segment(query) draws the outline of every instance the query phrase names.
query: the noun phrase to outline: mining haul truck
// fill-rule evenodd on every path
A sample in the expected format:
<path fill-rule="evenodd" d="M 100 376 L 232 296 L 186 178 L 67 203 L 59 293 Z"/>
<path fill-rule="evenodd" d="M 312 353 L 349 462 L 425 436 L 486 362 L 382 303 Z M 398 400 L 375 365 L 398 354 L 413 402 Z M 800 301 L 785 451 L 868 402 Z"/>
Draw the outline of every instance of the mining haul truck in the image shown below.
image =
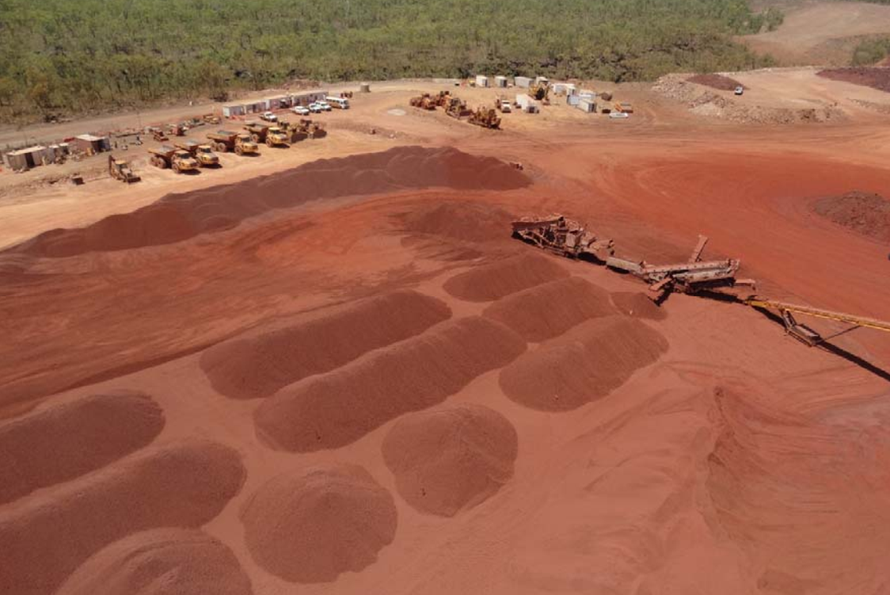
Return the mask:
<path fill-rule="evenodd" d="M 213 146 L 217 152 L 223 153 L 232 151 L 238 155 L 253 154 L 258 154 L 258 145 L 252 141 L 250 135 L 244 132 L 241 133 L 229 131 L 221 130 L 214 133 L 208 133 L 207 138 L 211 141 Z"/>
<path fill-rule="evenodd" d="M 157 149 L 148 149 L 151 154 L 150 163 L 155 166 L 162 169 L 170 168 L 179 173 L 190 171 L 197 170 L 199 166 L 198 162 L 192 157 L 188 151 L 166 145 L 164 145 Z"/>
<path fill-rule="evenodd" d="M 188 141 L 184 143 L 175 143 L 177 148 L 188 151 L 192 157 L 196 159 L 201 167 L 216 167 L 220 166 L 219 158 L 212 150 L 209 144 L 202 144 L 196 141 Z"/>
<path fill-rule="evenodd" d="M 251 140 L 255 143 L 264 143 L 268 146 L 288 146 L 287 135 L 277 126 L 270 126 L 266 124 L 255 122 L 250 122 L 244 127 L 251 134 Z"/>

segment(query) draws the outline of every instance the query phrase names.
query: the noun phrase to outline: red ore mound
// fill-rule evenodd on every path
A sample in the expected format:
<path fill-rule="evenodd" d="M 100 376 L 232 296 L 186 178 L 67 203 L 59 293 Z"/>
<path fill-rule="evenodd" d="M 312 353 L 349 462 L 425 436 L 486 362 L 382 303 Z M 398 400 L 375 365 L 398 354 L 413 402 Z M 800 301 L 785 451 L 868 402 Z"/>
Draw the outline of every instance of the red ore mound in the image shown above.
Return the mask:
<path fill-rule="evenodd" d="M 529 342 L 538 342 L 558 336 L 587 319 L 617 314 L 610 301 L 609 293 L 580 278 L 570 276 L 569 278 L 547 283 L 513 294 L 494 303 L 483 311 L 483 315 L 498 321 L 515 331 Z"/>
<path fill-rule="evenodd" d="M 475 302 L 493 301 L 522 290 L 551 281 L 567 277 L 567 272 L 545 255 L 533 253 L 527 253 L 477 267 L 448 279 L 443 286 L 450 295 L 466 301 Z"/>
<path fill-rule="evenodd" d="M 166 196 L 156 203 L 130 213 L 111 216 L 85 228 L 50 230 L 9 250 L 45 257 L 68 257 L 90 252 L 115 251 L 180 242 L 203 234 L 232 228 L 249 218 L 277 209 L 296 207 L 311 201 L 433 187 L 501 191 L 525 187 L 531 183 L 529 178 L 506 163 L 494 158 L 473 156 L 452 148 L 399 147 L 382 152 L 315 161 L 286 171 L 229 185 L 218 186 L 184 194 Z"/>
<path fill-rule="evenodd" d="M 882 242 L 890 242 L 890 201 L 879 195 L 859 192 L 851 192 L 840 196 L 823 198 L 815 202 L 812 207 L 817 214 L 860 235 L 872 238 Z"/>
<path fill-rule="evenodd" d="M 502 389 L 509 398 L 530 408 L 543 411 L 569 411 L 604 396 L 625 383 L 635 371 L 655 362 L 667 349 L 668 343 L 661 334 L 637 320 L 620 316 L 613 316 L 589 321 L 523 355 L 502 370 L 499 381 Z"/>
<path fill-rule="evenodd" d="M 85 397 L 76 401 L 46 408 L 0 425 L 0 467 L 3 471 L 3 479 L 0 483 L 0 504 L 11 502 L 36 490 L 72 479 L 102 467 L 150 443 L 161 432 L 165 422 L 162 410 L 149 396 L 138 393 L 120 392 Z"/>
<path fill-rule="evenodd" d="M 409 290 L 401 290 L 355 302 L 302 314 L 284 324 L 272 328 L 264 327 L 211 348 L 202 355 L 200 363 L 215 390 L 228 397 L 242 399 L 267 397 L 287 385 L 312 375 L 326 372 L 343 365 L 367 352 L 416 335 L 451 316 L 451 310 L 440 300 Z"/>
<path fill-rule="evenodd" d="M 258 436 L 273 448 L 290 451 L 307 452 L 337 448 L 354 442 L 385 423 L 406 413 L 425 409 L 440 403 L 483 373 L 504 366 L 522 353 L 527 345 L 520 337 L 499 323 L 480 317 L 470 317 L 445 322 L 420 335 L 369 354 L 329 373 L 310 377 L 283 389 L 262 403 L 254 415 Z"/>
<path fill-rule="evenodd" d="M 87 560 L 62 586 L 56 595 L 192 595 L 201 594 L 226 595 L 252 595 L 250 581 L 231 550 L 222 543 L 199 530 L 189 529 L 164 528 L 138 533 L 109 545 Z"/>
<path fill-rule="evenodd" d="M 61 583 L 90 557 L 104 547 L 133 533 L 159 527 L 200 527 L 218 515 L 243 484 L 245 472 L 238 454 L 227 447 L 201 440 L 193 440 L 141 452 L 108 467 L 61 486 L 49 493 L 35 495 L 0 510 L 0 543 L 4 544 L 0 568 L 0 590 L 9 593 L 39 595 L 54 593 Z"/>
<path fill-rule="evenodd" d="M 746 89 L 739 81 L 723 75 L 717 74 L 698 74 L 686 79 L 690 82 L 713 88 L 719 90 L 730 91 L 734 91 L 737 87 L 741 86 Z"/>
<path fill-rule="evenodd" d="M 387 434 L 382 449 L 386 464 L 395 477 L 398 491 L 408 504 L 419 511 L 449 517 L 478 505 L 493 495 L 513 476 L 514 462 L 518 453 L 518 436 L 512 424 L 500 414 L 488 408 L 476 405 L 460 405 L 411 414 L 400 419 Z"/>
<path fill-rule="evenodd" d="M 455 201 L 447 201 L 430 204 L 421 204 L 409 213 L 400 215 L 401 223 L 405 231 L 412 233 L 443 237 L 464 242 L 481 242 L 503 239 L 503 230 L 508 229 L 512 219 L 511 215 L 502 209 L 488 205 L 471 202 Z"/>
<path fill-rule="evenodd" d="M 263 569 L 289 582 L 308 583 L 333 582 L 343 572 L 359 572 L 376 561 L 378 552 L 393 541 L 397 525 L 397 511 L 391 495 L 364 468 L 353 465 L 340 464 L 307 468 L 299 472 L 284 474 L 265 483 L 244 505 L 240 515 L 245 527 L 245 540 L 252 557 Z"/>
<path fill-rule="evenodd" d="M 620 312 L 628 316 L 644 319 L 655 320 L 662 320 L 667 317 L 667 313 L 645 294 L 638 292 L 617 292 L 611 294 L 612 301 Z"/>

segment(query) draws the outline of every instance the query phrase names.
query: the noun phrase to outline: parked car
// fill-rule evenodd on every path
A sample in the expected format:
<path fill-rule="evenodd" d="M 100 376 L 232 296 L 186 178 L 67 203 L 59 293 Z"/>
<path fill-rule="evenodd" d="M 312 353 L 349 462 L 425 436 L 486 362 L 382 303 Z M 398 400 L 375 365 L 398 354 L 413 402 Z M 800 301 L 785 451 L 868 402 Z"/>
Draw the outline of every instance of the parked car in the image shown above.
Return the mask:
<path fill-rule="evenodd" d="M 277 122 L 278 120 L 277 116 L 272 112 L 270 111 L 266 111 L 259 117 L 263 120 L 271 122 Z"/>
<path fill-rule="evenodd" d="M 308 106 L 309 111 L 313 113 L 321 113 L 323 110 L 321 106 L 314 102 Z"/>
<path fill-rule="evenodd" d="M 624 112 L 614 111 L 609 112 L 609 117 L 613 119 L 625 119 L 630 117 L 628 113 Z"/>
<path fill-rule="evenodd" d="M 292 108 L 292 110 L 295 114 L 302 116 L 307 116 L 311 113 L 309 109 L 307 107 L 303 106 L 296 106 Z"/>
<path fill-rule="evenodd" d="M 742 95 L 744 91 L 744 87 L 740 85 L 735 88 L 734 93 L 735 95 L 740 96 Z"/>
<path fill-rule="evenodd" d="M 317 103 L 321 108 L 324 111 L 332 111 L 332 106 L 328 103 L 325 101 L 318 101 Z"/>

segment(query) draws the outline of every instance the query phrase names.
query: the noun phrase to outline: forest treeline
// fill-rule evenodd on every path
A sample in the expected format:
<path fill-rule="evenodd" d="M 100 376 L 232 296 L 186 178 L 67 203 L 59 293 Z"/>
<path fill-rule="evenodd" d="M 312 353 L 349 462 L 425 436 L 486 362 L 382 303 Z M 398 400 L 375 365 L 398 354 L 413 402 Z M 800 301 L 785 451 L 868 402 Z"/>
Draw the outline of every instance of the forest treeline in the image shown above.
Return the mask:
<path fill-rule="evenodd" d="M 462 77 L 477 73 L 542 74 L 554 77 L 600 78 L 618 82 L 652 79 L 672 70 L 707 71 L 759 67 L 768 62 L 731 40 L 733 35 L 751 33 L 776 26 L 782 19 L 777 10 L 755 15 L 744 0 L 40 0 L 0 0 L 0 118 L 8 122 L 156 103 L 168 99 L 210 97 L 222 99 L 233 89 L 260 89 L 294 79 L 345 80 L 432 76 Z"/>

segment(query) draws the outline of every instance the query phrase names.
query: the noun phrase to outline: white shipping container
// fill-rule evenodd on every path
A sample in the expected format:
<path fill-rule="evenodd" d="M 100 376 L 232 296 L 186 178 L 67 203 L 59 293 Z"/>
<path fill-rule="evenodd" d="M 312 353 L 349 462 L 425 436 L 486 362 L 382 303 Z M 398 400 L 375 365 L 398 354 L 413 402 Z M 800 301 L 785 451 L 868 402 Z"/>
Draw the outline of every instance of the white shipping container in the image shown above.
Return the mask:
<path fill-rule="evenodd" d="M 571 106 L 577 106 L 581 99 L 579 95 L 575 95 L 571 94 L 567 96 L 567 104 Z"/>
<path fill-rule="evenodd" d="M 479 87 L 488 87 L 489 85 L 488 77 L 484 75 L 477 75 L 476 78 L 476 86 Z"/>
<path fill-rule="evenodd" d="M 524 94 L 516 94 L 516 103 L 521 107 L 522 111 L 529 113 L 537 113 L 537 104 L 535 100 L 528 95 L 523 93 Z"/>
<path fill-rule="evenodd" d="M 503 76 L 496 76 L 495 79 L 495 83 L 496 87 L 504 88 L 507 87 L 508 82 L 507 77 Z"/>
<path fill-rule="evenodd" d="M 514 80 L 514 84 L 518 87 L 525 88 L 529 88 L 531 84 L 531 78 L 527 77 L 523 77 L 517 76 Z"/>
<path fill-rule="evenodd" d="M 596 106 L 594 101 L 590 100 L 580 99 L 577 105 L 577 108 L 584 112 L 589 113 L 596 113 Z"/>

